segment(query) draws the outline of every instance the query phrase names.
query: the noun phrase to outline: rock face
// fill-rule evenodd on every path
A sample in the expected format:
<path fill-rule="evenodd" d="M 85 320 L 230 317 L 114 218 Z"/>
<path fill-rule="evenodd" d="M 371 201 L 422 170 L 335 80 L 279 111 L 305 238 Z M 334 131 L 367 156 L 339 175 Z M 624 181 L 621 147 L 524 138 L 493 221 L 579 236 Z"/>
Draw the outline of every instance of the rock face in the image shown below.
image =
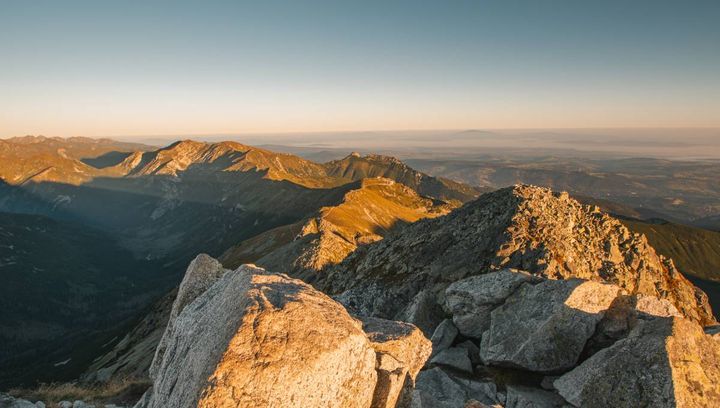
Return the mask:
<path fill-rule="evenodd" d="M 388 408 L 409 406 L 411 393 L 414 387 L 416 376 L 425 363 L 432 350 L 431 344 L 417 327 L 406 323 L 390 321 L 374 318 L 363 318 L 363 328 L 376 354 L 376 369 L 378 376 L 377 382 L 372 403 L 373 408 L 387 407 Z"/>
<path fill-rule="evenodd" d="M 554 386 L 567 401 L 578 407 L 641 406 L 664 407 L 701 407 L 720 406 L 720 344 L 705 334 L 699 326 L 683 318 L 671 317 L 652 319 L 641 323 L 625 338 L 597 353 L 577 367 L 554 382 Z"/>
<path fill-rule="evenodd" d="M 715 322 L 705 295 L 677 271 L 672 262 L 658 255 L 643 236 L 632 233 L 618 221 L 592 207 L 582 205 L 565 194 L 554 194 L 548 189 L 521 185 L 486 194 L 447 216 L 420 221 L 377 243 L 360 248 L 339 265 L 331 269 L 320 286 L 329 293 L 342 295 L 338 297 L 354 313 L 393 319 L 423 290 L 433 291 L 440 304 L 444 304 L 444 290 L 452 283 L 467 277 L 505 268 L 515 268 L 527 271 L 534 275 L 555 279 L 577 278 L 613 284 L 632 294 L 641 294 L 668 300 L 688 319 L 704 324 Z"/>
<path fill-rule="evenodd" d="M 558 372 L 574 367 L 588 340 L 593 334 L 596 326 L 621 290 L 616 286 L 580 280 L 563 281 L 547 280 L 541 283 L 524 285 L 506 299 L 503 305 L 492 311 L 489 328 L 482 336 L 480 357 L 486 364 L 517 367 L 536 372 Z M 506 274 L 511 272 L 498 272 Z"/>
<path fill-rule="evenodd" d="M 202 258 L 188 271 L 175 304 L 179 305 L 164 336 L 153 364 L 153 386 L 138 407 L 218 407 L 255 406 L 310 407 L 394 407 L 398 401 L 408 401 L 409 396 L 403 397 L 403 391 L 411 389 L 416 375 L 430 353 L 430 343 L 413 325 L 370 318 L 362 323 L 349 315 L 341 305 L 301 281 L 248 265 L 223 273 L 211 259 Z M 198 295 L 200 289 L 214 279 L 215 273 L 222 274 L 207 290 Z M 202 274 L 193 273 L 198 265 L 204 265 Z"/>
<path fill-rule="evenodd" d="M 158 345 L 155 354 L 152 365 L 150 367 L 150 376 L 153 377 L 156 375 L 158 368 L 156 364 L 163 360 L 163 355 L 167 346 L 167 342 L 173 335 L 177 318 L 184 308 L 207 290 L 227 272 L 217 260 L 205 254 L 200 254 L 191 262 L 178 289 L 178 293 L 176 299 L 174 300 L 165 332 Z"/>

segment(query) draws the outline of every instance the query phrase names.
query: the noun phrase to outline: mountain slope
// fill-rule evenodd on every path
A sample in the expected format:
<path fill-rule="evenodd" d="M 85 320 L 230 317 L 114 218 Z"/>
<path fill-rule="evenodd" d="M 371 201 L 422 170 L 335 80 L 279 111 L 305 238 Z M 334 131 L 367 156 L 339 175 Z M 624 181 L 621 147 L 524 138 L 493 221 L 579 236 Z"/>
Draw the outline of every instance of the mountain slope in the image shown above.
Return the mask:
<path fill-rule="evenodd" d="M 122 321 L 131 317 L 158 293 L 168 287 L 172 283 L 161 267 L 150 262 L 136 261 L 110 237 L 103 233 L 80 225 L 63 223 L 39 216 L 0 213 L 0 324 L 0 384 L 40 379 L 71 378 L 86 365 L 98 346 L 112 337 Z"/>
<path fill-rule="evenodd" d="M 73 138 L 68 139 L 27 136 L 23 137 L 0 140 L 0 178 L 9 184 L 17 185 L 30 182 L 61 182 L 77 185 L 88 181 L 95 177 L 118 173 L 102 168 L 91 165 L 99 165 L 114 157 L 121 158 L 134 151 L 143 151 L 151 149 L 151 147 L 139 144 L 120 142 L 107 139 Z"/>
<path fill-rule="evenodd" d="M 361 156 L 355 152 L 342 159 L 329 162 L 325 164 L 328 174 L 332 176 L 346 179 L 355 180 L 371 177 L 383 177 L 392 179 L 414 189 L 421 195 L 446 200 L 455 200 L 459 202 L 466 202 L 478 196 L 481 190 L 448 179 L 433 177 L 413 169 L 403 162 L 393 157 L 378 155 L 371 155 Z"/>
<path fill-rule="evenodd" d="M 226 251 L 220 259 L 226 267 L 235 268 L 244 263 L 253 263 L 270 270 L 282 270 L 292 275 L 313 281 L 316 272 L 328 265 L 337 264 L 360 245 L 378 241 L 399 224 L 412 223 L 422 218 L 435 217 L 447 213 L 452 207 L 446 204 L 437 204 L 431 200 L 420 197 L 413 189 L 385 178 L 370 178 L 353 183 L 353 187 L 343 198 L 339 204 L 322 208 L 314 215 L 308 219 L 272 230 L 254 237 Z"/>
<path fill-rule="evenodd" d="M 339 295 L 345 304 L 358 314 L 394 318 L 408 312 L 425 298 L 435 299 L 439 292 L 451 282 L 467 277 L 503 268 L 516 268 L 553 279 L 578 278 L 613 283 L 629 292 L 655 296 L 669 300 L 688 318 L 706 324 L 715 322 L 705 294 L 686 280 L 670 261 L 658 255 L 643 236 L 631 232 L 618 221 L 602 213 L 596 208 L 584 206 L 564 194 L 553 194 L 550 190 L 528 186 L 515 186 L 484 195 L 447 216 L 418 222 L 407 227 L 400 234 L 361 248 L 327 273 L 327 279 L 318 286 L 330 293 Z"/>

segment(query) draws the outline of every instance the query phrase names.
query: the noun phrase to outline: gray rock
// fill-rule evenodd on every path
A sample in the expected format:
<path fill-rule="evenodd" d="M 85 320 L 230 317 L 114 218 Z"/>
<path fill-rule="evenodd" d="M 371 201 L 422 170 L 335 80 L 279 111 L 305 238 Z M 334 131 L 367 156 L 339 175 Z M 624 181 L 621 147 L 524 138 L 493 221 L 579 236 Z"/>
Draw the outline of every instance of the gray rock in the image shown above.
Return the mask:
<path fill-rule="evenodd" d="M 95 405 L 88 404 L 81 400 L 77 400 L 73 402 L 72 407 L 73 408 L 95 408 Z"/>
<path fill-rule="evenodd" d="M 416 389 L 414 393 L 413 403 L 417 405 L 412 406 L 429 407 L 434 407 L 463 408 L 468 400 L 475 400 L 485 404 L 492 405 L 503 402 L 498 401 L 497 389 L 494 383 L 481 382 L 464 378 L 456 377 L 439 368 L 422 371 L 418 376 L 416 382 Z M 418 403 L 414 402 L 417 398 Z"/>
<path fill-rule="evenodd" d="M 480 356 L 480 350 L 478 346 L 471 340 L 467 340 L 463 342 L 458 344 L 457 343 L 457 347 L 466 349 L 468 351 L 468 355 L 472 364 L 477 365 L 482 363 Z"/>
<path fill-rule="evenodd" d="M 467 349 L 458 347 L 451 347 L 441 351 L 430 360 L 430 363 L 445 366 L 452 367 L 465 372 L 472 373 L 472 363 L 469 357 Z"/>
<path fill-rule="evenodd" d="M 542 373 L 550 373 L 569 369 L 574 367 L 587 341 L 593 334 L 597 324 L 620 291 L 617 286 L 579 280 L 561 281 L 548 280 L 535 285 L 524 285 L 506 300 L 502 306 L 494 310 L 491 315 L 491 327 L 482 335 L 481 350 L 481 357 L 486 364 L 521 368 Z"/>
<path fill-rule="evenodd" d="M 435 296 L 428 290 L 422 290 L 415 296 L 409 304 L 394 317 L 395 320 L 403 321 L 413 324 L 422 330 L 426 335 L 431 336 L 437 326 L 441 323 L 444 318 L 444 313 L 441 307 L 437 304 Z"/>
<path fill-rule="evenodd" d="M 443 350 L 449 348 L 453 343 L 458 334 L 458 330 L 450 319 L 445 319 L 436 328 L 431 338 L 432 348 L 432 352 L 431 357 Z"/>
<path fill-rule="evenodd" d="M 554 393 L 534 388 L 518 386 L 507 386 L 507 393 L 505 408 L 558 408 L 565 407 L 568 405 L 563 398 Z"/>
<path fill-rule="evenodd" d="M 700 326 L 683 318 L 671 317 L 650 319 L 640 322 L 627 337 L 600 351 L 554 382 L 554 386 L 565 399 L 576 407 L 593 408 L 621 406 L 634 407 L 720 407 L 720 344 L 705 334 Z"/>
<path fill-rule="evenodd" d="M 58 404 L 58 408 L 73 408 L 73 403 L 69 401 L 60 401 Z"/>
<path fill-rule="evenodd" d="M 46 408 L 46 404 L 45 403 L 41 401 L 37 401 L 35 404 L 36 407 L 39 408 Z"/>
<path fill-rule="evenodd" d="M 29 401 L 22 399 L 13 397 L 7 394 L 0 393 L 0 408 L 36 408 L 35 404 Z"/>
<path fill-rule="evenodd" d="M 318 287 L 330 294 L 342 294 L 353 301 L 353 310 L 360 315 L 393 318 L 410 304 L 419 292 L 428 291 L 444 306 L 445 289 L 454 282 L 493 270 L 514 268 L 551 279 L 585 279 L 617 285 L 629 294 L 641 294 L 667 299 L 686 317 L 703 325 L 715 323 L 707 296 L 685 279 L 672 263 L 655 252 L 643 235 L 632 233 L 619 221 L 593 207 L 583 205 L 564 194 L 557 194 L 548 189 L 523 185 L 517 185 L 485 194 L 446 216 L 418 221 L 379 241 L 361 248 L 327 271 Z"/>
<path fill-rule="evenodd" d="M 459 332 L 465 336 L 480 339 L 482 335 L 490 326 L 490 313 L 501 304 L 525 282 L 537 282 L 542 279 L 523 272 L 509 269 L 470 277 L 451 284 L 445 291 L 445 305 L 447 310 L 452 316 L 453 321 Z"/>

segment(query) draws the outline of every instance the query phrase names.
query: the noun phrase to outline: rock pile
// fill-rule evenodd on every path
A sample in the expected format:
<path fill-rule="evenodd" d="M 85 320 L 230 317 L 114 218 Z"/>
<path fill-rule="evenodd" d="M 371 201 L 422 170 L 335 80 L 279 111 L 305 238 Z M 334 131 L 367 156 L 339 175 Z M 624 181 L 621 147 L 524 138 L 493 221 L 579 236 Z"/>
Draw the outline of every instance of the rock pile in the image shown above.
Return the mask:
<path fill-rule="evenodd" d="M 669 301 L 642 295 L 630 295 L 618 286 L 583 280 L 554 280 L 539 278 L 517 270 L 502 270 L 460 280 L 446 288 L 445 308 L 452 318 L 441 322 L 432 337 L 433 355 L 425 370 L 418 375 L 413 401 L 416 407 L 463 407 L 473 401 L 486 406 L 498 404 L 505 407 L 630 407 L 641 406 L 664 407 L 697 407 L 720 405 L 720 343 L 695 322 L 683 317 Z"/>

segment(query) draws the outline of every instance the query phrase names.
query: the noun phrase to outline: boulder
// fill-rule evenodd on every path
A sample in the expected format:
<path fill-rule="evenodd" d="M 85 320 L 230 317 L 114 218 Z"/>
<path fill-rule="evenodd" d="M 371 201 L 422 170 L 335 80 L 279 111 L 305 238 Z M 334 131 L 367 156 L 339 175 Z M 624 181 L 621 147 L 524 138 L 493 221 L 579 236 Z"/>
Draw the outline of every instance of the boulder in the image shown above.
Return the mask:
<path fill-rule="evenodd" d="M 482 362 L 479 355 L 480 351 L 479 347 L 471 340 L 467 340 L 463 342 L 458 344 L 457 343 L 457 347 L 466 349 L 468 352 L 468 356 L 470 360 L 473 365 L 481 364 Z"/>
<path fill-rule="evenodd" d="M 413 394 L 412 408 L 464 408 L 467 402 L 473 400 L 488 405 L 502 404 L 505 400 L 500 400 L 495 384 L 488 382 L 482 382 L 470 379 L 457 377 L 437 367 L 422 372 L 417 376 L 416 388 Z"/>
<path fill-rule="evenodd" d="M 453 322 L 463 336 L 480 339 L 482 335 L 490 326 L 490 313 L 525 282 L 538 282 L 542 279 L 520 271 L 508 269 L 470 277 L 451 284 L 445 291 L 445 307 L 452 316 Z"/>
<path fill-rule="evenodd" d="M 38 406 L 30 401 L 18 398 L 15 398 L 7 394 L 0 393 L 0 408 L 37 408 Z"/>
<path fill-rule="evenodd" d="M 172 337 L 176 319 L 185 307 L 201 295 L 224 275 L 228 271 L 215 259 L 205 254 L 199 254 L 189 265 L 178 289 L 177 295 L 172 305 L 169 318 L 165 332 L 156 349 L 154 357 L 150 367 L 150 377 L 154 378 L 159 367 L 154 363 L 162 361 L 165 350 L 167 345 L 166 340 Z"/>
<path fill-rule="evenodd" d="M 441 351 L 450 347 L 453 343 L 458 334 L 458 330 L 450 319 L 445 319 L 436 328 L 431 338 L 432 348 L 432 352 L 431 356 L 433 356 Z"/>
<path fill-rule="evenodd" d="M 204 293 L 183 308 L 174 322 L 174 329 L 166 332 L 166 349 L 153 364 L 157 368 L 154 384 L 146 406 L 152 408 L 265 406 L 290 407 L 370 407 L 376 383 L 376 354 L 362 329 L 360 322 L 352 318 L 341 305 L 301 281 L 279 274 L 270 274 L 259 268 L 245 265 L 232 272 L 226 273 Z"/>
<path fill-rule="evenodd" d="M 463 371 L 470 373 L 473 373 L 472 363 L 469 357 L 468 350 L 469 349 L 457 347 L 451 347 L 441 351 L 433 357 L 430 361 L 431 364 L 441 365 L 454 368 Z"/>
<path fill-rule="evenodd" d="M 547 280 L 534 285 L 523 285 L 500 306 L 492 312 L 490 328 L 483 334 L 480 347 L 481 357 L 486 364 L 514 367 L 542 373 L 558 372 L 574 368 L 588 339 L 593 335 L 598 322 L 620 292 L 617 286 L 590 281 L 571 280 L 563 281 Z"/>
<path fill-rule="evenodd" d="M 557 408 L 566 407 L 567 405 L 563 398 L 554 393 L 535 388 L 514 385 L 507 387 L 507 394 L 505 408 Z"/>
<path fill-rule="evenodd" d="M 704 333 L 698 324 L 679 317 L 649 319 L 640 322 L 627 337 L 600 351 L 578 366 L 555 381 L 554 386 L 565 399 L 576 407 L 644 406 L 651 407 L 703 407 L 720 406 L 720 344 Z"/>
<path fill-rule="evenodd" d="M 416 326 L 410 324 L 374 318 L 362 318 L 363 328 L 376 354 L 377 384 L 375 388 L 372 406 L 374 408 L 386 408 L 403 407 L 409 405 L 417 374 L 424 365 L 432 350 L 432 346 L 430 342 Z"/>
<path fill-rule="evenodd" d="M 414 296 L 410 303 L 394 317 L 395 319 L 413 324 L 422 330 L 426 335 L 431 336 L 437 326 L 441 323 L 444 318 L 444 313 L 441 307 L 437 303 L 435 295 L 428 290 L 423 290 Z"/>

